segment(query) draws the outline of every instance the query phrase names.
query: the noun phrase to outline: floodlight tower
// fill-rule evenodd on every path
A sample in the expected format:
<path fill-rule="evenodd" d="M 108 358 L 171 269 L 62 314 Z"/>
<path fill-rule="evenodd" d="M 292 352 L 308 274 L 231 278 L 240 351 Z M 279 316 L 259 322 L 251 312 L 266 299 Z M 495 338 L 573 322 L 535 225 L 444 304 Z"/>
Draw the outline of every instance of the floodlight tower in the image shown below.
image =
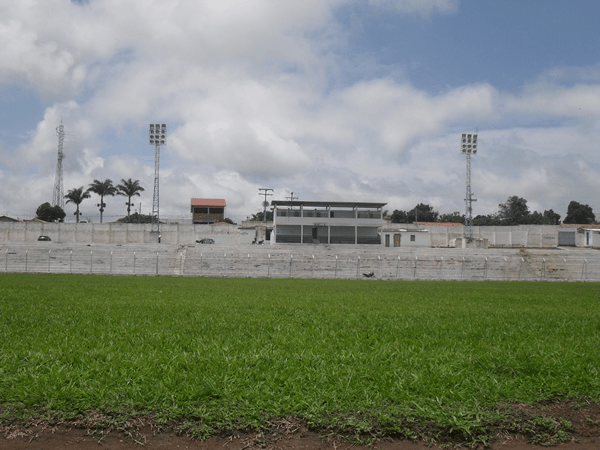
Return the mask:
<path fill-rule="evenodd" d="M 65 133 L 64 128 L 61 121 L 61 123 L 56 129 L 58 136 L 58 157 L 56 169 L 55 180 L 52 201 L 52 206 L 60 206 L 64 211 L 64 201 L 63 178 L 63 169 L 62 162 L 64 158 L 63 147 Z"/>
<path fill-rule="evenodd" d="M 471 242 L 473 238 L 472 235 L 473 222 L 472 211 L 472 202 L 477 201 L 473 197 L 474 194 L 471 191 L 471 156 L 477 153 L 477 134 L 469 134 L 463 133 L 461 139 L 461 152 L 466 155 L 466 190 L 465 207 L 466 205 L 465 217 L 464 238 L 467 242 Z"/>
<path fill-rule="evenodd" d="M 152 214 L 152 224 L 151 233 L 156 233 L 159 243 L 160 241 L 159 203 L 159 169 L 160 147 L 162 145 L 166 145 L 166 137 L 167 133 L 166 124 L 149 124 L 149 144 L 155 146 L 155 171 L 154 188 Z"/>

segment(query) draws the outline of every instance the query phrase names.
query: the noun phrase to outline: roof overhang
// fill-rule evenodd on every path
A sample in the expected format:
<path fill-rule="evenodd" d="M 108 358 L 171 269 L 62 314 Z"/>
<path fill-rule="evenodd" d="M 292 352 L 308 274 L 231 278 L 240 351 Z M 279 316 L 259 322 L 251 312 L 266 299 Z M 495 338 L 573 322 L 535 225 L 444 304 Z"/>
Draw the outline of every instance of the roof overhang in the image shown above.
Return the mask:
<path fill-rule="evenodd" d="M 293 207 L 321 207 L 323 208 L 330 207 L 375 208 L 382 208 L 388 203 L 364 202 L 350 202 L 328 201 L 294 201 L 272 200 L 271 205 L 278 207 L 282 206 Z"/>
<path fill-rule="evenodd" d="M 191 206 L 212 207 L 225 207 L 226 203 L 225 199 L 214 199 L 196 198 L 192 198 L 191 201 Z"/>

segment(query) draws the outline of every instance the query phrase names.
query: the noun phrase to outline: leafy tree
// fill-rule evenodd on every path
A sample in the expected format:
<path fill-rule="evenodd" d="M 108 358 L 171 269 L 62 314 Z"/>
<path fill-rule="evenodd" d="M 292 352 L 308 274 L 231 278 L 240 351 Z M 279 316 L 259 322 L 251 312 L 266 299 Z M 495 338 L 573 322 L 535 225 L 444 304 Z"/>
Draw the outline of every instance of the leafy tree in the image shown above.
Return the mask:
<path fill-rule="evenodd" d="M 117 192 L 118 195 L 122 195 L 128 197 L 128 201 L 126 202 L 127 208 L 127 214 L 129 217 L 131 208 L 134 205 L 131 201 L 131 197 L 136 196 L 140 196 L 140 192 L 143 192 L 145 189 L 139 185 L 139 180 L 133 181 L 130 177 L 128 180 L 122 179 L 120 184 L 116 186 Z"/>
<path fill-rule="evenodd" d="M 83 200 L 91 197 L 88 191 L 84 191 L 83 185 L 82 187 L 70 189 L 64 198 L 67 199 L 66 203 L 72 203 L 76 205 L 76 210 L 74 214 L 76 217 L 76 222 L 79 223 L 79 217 L 81 213 L 79 211 L 79 206 Z"/>
<path fill-rule="evenodd" d="M 476 226 L 496 226 L 501 225 L 501 222 L 497 214 L 490 214 L 486 215 L 477 215 L 477 216 L 473 218 L 473 225 Z"/>
<path fill-rule="evenodd" d="M 264 221 L 264 211 L 259 211 L 258 213 L 254 214 L 252 214 L 252 221 L 260 221 L 260 222 Z M 268 221 L 272 221 L 273 219 L 273 212 L 271 211 L 267 211 L 266 214 L 266 220 Z"/>
<path fill-rule="evenodd" d="M 529 211 L 526 200 L 517 196 L 513 196 L 508 198 L 506 202 L 499 205 L 500 211 L 499 209 L 498 217 L 502 225 L 516 225 L 528 223 L 529 215 Z"/>
<path fill-rule="evenodd" d="M 595 222 L 595 216 L 591 207 L 588 205 L 581 204 L 575 201 L 571 201 L 568 206 L 567 213 L 564 222 L 566 224 L 591 224 Z"/>
<path fill-rule="evenodd" d="M 465 216 L 461 214 L 457 211 L 450 214 L 444 214 L 439 217 L 439 222 L 446 223 L 463 223 L 464 225 L 465 220 Z"/>
<path fill-rule="evenodd" d="M 394 223 L 407 223 L 407 213 L 404 211 L 394 210 L 391 216 L 391 222 Z"/>
<path fill-rule="evenodd" d="M 419 222 L 436 222 L 438 219 L 439 213 L 433 210 L 432 206 L 421 203 L 414 207 L 407 215 L 408 223 Z"/>
<path fill-rule="evenodd" d="M 232 219 L 228 218 L 225 218 L 221 221 L 229 224 L 235 224 Z"/>
<path fill-rule="evenodd" d="M 47 222 L 62 222 L 66 215 L 63 209 L 59 206 L 53 206 L 46 202 L 39 206 L 36 211 L 36 215 L 38 219 L 43 220 Z"/>
<path fill-rule="evenodd" d="M 122 218 L 118 219 L 118 222 L 125 223 L 152 223 L 152 215 L 143 215 L 136 212 L 135 213 Z"/>
<path fill-rule="evenodd" d="M 90 185 L 88 191 L 95 193 L 100 196 L 100 203 L 95 206 L 99 206 L 100 216 L 100 223 L 102 223 L 104 209 L 106 205 L 103 200 L 105 196 L 114 196 L 117 192 L 117 188 L 113 186 L 111 179 L 107 179 L 103 181 L 95 180 Z"/>
<path fill-rule="evenodd" d="M 560 225 L 560 214 L 555 213 L 551 208 L 550 210 L 548 210 L 544 211 L 543 215 L 545 220 L 544 224 L 551 225 Z"/>

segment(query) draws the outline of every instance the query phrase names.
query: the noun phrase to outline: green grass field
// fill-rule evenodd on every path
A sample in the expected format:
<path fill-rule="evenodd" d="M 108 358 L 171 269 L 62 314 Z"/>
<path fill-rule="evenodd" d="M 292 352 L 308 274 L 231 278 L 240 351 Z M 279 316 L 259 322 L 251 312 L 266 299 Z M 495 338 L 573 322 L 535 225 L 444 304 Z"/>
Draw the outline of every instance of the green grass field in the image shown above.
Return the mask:
<path fill-rule="evenodd" d="M 295 416 L 315 428 L 360 438 L 384 435 L 444 439 L 470 443 L 486 442 L 499 426 L 521 433 L 526 424 L 518 423 L 502 405 L 561 399 L 600 401 L 600 283 L 434 282 L 177 278 L 0 274 L 0 423 L 12 423 L 38 417 L 54 420 L 75 419 L 94 412 L 118 422 L 140 414 L 176 426 L 178 430 L 202 438 L 221 431 L 262 428 L 273 418 Z"/>

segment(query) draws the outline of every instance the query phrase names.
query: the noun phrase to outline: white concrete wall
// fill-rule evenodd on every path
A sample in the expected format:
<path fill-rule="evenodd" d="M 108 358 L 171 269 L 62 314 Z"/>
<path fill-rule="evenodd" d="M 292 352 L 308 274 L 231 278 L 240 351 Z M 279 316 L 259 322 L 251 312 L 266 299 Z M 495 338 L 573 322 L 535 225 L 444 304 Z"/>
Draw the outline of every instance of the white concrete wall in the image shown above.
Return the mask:
<path fill-rule="evenodd" d="M 52 241 L 60 243 L 87 243 L 91 244 L 110 243 L 124 244 L 133 243 L 147 243 L 156 241 L 156 237 L 151 235 L 151 224 L 95 223 L 53 223 L 31 222 L 0 222 L 0 243 L 9 242 L 34 242 L 42 235 L 50 236 Z M 162 243 L 175 244 L 185 244 L 194 243 L 197 238 L 210 237 L 218 241 L 235 243 L 240 241 L 240 231 L 237 225 L 223 224 L 203 225 L 161 224 L 160 231 Z"/>

